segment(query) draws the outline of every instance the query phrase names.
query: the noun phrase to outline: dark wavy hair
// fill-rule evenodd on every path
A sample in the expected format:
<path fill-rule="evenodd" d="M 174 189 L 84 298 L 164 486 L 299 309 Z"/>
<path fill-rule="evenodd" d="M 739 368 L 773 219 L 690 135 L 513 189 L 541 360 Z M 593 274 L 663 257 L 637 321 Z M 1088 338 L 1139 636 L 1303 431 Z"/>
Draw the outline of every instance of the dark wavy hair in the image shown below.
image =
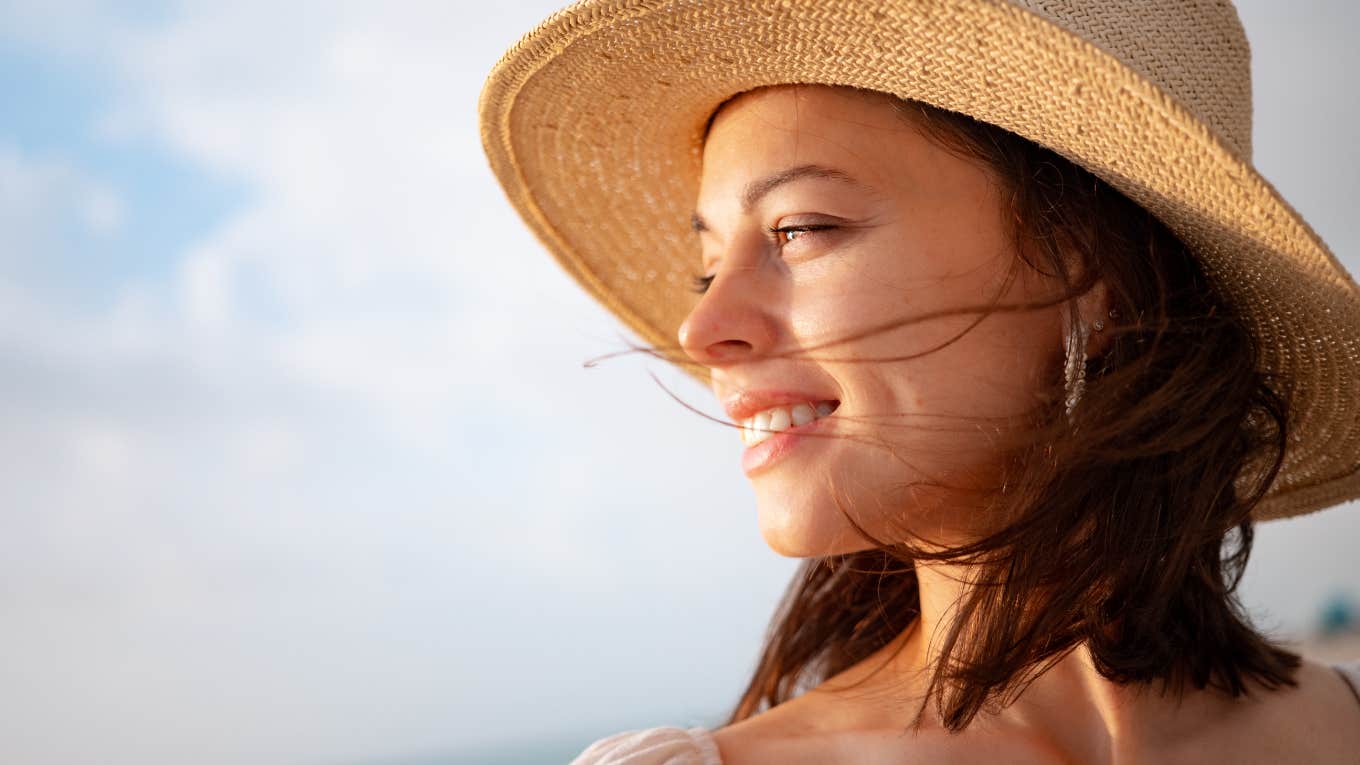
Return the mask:
<path fill-rule="evenodd" d="M 969 565 L 970 585 L 948 633 L 913 728 L 932 699 L 947 730 L 963 730 L 981 710 L 1006 706 L 1033 680 L 1079 645 L 1086 644 L 1100 674 L 1118 684 L 1162 682 L 1171 693 L 1211 686 L 1235 697 L 1248 692 L 1248 678 L 1272 689 L 1293 684 L 1301 658 L 1254 629 L 1235 593 L 1253 544 L 1252 512 L 1281 467 L 1288 432 L 1290 391 L 1286 382 L 1258 370 L 1259 340 L 1211 281 L 1190 249 L 1155 216 L 1091 173 L 1049 149 L 999 127 L 923 103 L 851 88 L 869 98 L 883 98 L 934 144 L 988 169 L 999 186 L 1016 256 L 1013 268 L 1028 267 L 1059 278 L 1068 290 L 1056 299 L 1017 307 L 1024 311 L 1056 305 L 1104 281 L 1119 318 L 1107 322 L 1105 350 L 1087 361 L 1085 391 L 1068 418 L 1061 379 L 1019 430 L 1003 439 L 1003 465 L 983 507 L 1006 521 L 982 537 L 954 547 L 877 540 L 840 505 L 847 519 L 874 548 L 804 561 L 777 610 L 750 682 L 727 720 L 729 725 L 777 705 L 885 648 L 913 624 L 919 612 L 916 561 L 941 561 Z M 994 304 L 960 310 L 986 313 L 1001 309 Z"/>

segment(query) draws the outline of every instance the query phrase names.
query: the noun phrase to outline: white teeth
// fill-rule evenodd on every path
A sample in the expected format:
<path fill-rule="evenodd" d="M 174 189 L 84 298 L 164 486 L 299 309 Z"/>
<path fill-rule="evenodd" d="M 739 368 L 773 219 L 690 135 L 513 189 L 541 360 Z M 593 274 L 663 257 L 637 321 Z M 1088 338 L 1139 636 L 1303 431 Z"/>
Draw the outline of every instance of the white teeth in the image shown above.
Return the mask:
<path fill-rule="evenodd" d="M 820 417 L 825 417 L 833 411 L 834 405 L 828 402 L 823 402 L 815 405 L 808 403 L 798 404 L 790 408 L 784 407 L 776 407 L 762 411 L 740 423 L 742 441 L 749 446 L 759 444 L 773 435 L 789 428 L 804 425 Z"/>
<path fill-rule="evenodd" d="M 788 410 L 781 408 L 770 411 L 770 416 L 769 429 L 775 432 L 780 432 L 789 428 L 792 423 L 792 419 Z"/>
<path fill-rule="evenodd" d="M 767 410 L 758 414 L 750 420 L 750 426 L 748 439 L 748 445 L 755 445 L 760 443 L 767 439 L 773 434 L 769 432 L 770 416 L 770 412 Z"/>
<path fill-rule="evenodd" d="M 753 419 L 753 428 L 759 431 L 769 430 L 771 415 L 770 409 L 757 414 Z"/>

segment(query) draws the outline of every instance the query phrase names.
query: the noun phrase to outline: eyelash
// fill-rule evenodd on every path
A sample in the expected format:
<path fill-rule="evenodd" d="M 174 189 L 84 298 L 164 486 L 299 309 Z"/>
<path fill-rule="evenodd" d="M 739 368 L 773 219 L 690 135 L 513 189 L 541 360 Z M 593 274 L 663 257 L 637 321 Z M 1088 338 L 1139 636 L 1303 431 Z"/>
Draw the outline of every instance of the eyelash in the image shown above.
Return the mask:
<path fill-rule="evenodd" d="M 830 229 L 835 227 L 830 225 L 802 225 L 800 226 L 766 227 L 766 232 L 777 238 L 781 235 L 791 232 L 800 232 L 804 234 Z M 692 291 L 702 294 L 707 291 L 717 275 L 695 275 L 693 279 Z M 786 239 L 783 243 L 791 241 Z"/>
<path fill-rule="evenodd" d="M 769 234 L 778 241 L 781 234 L 788 234 L 794 231 L 804 234 L 810 234 L 814 231 L 823 231 L 829 229 L 835 229 L 835 226 L 829 226 L 824 223 L 812 223 L 812 225 L 804 226 L 766 226 L 766 233 Z M 794 240 L 784 240 L 778 244 L 788 244 Z"/>

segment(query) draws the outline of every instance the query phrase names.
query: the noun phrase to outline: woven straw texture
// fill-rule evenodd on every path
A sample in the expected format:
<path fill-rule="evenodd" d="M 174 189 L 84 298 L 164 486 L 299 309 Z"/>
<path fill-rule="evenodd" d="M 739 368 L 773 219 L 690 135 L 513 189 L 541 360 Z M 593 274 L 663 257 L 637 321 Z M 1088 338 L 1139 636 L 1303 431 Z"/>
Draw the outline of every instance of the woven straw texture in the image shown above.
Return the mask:
<path fill-rule="evenodd" d="M 501 57 L 488 78 L 479 103 L 483 148 L 510 201 L 553 256 L 580 284 L 651 345 L 674 348 L 678 326 L 697 299 L 687 288 L 699 258 L 688 222 L 698 191 L 703 128 L 711 112 L 732 94 L 770 83 L 818 83 L 875 89 L 962 112 L 1020 134 L 1082 165 L 1160 217 L 1190 246 L 1264 341 L 1264 370 L 1297 381 L 1296 427 L 1282 470 L 1256 514 L 1259 521 L 1301 514 L 1360 496 L 1360 288 L 1310 227 L 1251 165 L 1250 51 L 1234 8 L 1224 0 L 597 0 L 578 3 L 549 17 Z"/>

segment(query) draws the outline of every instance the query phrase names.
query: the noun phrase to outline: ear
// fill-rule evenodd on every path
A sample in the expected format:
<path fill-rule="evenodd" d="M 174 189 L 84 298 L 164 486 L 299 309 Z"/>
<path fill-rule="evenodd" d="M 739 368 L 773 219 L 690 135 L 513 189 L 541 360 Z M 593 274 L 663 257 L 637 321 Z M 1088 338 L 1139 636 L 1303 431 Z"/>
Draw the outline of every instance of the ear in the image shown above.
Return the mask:
<path fill-rule="evenodd" d="M 1103 279 L 1098 279 L 1087 292 L 1076 299 L 1078 313 L 1082 322 L 1088 329 L 1087 347 L 1086 351 L 1088 358 L 1094 358 L 1104 353 L 1110 343 L 1111 329 L 1115 321 L 1108 315 L 1111 307 L 1108 289 Z M 1096 321 L 1101 322 L 1102 331 L 1096 329 Z"/>

